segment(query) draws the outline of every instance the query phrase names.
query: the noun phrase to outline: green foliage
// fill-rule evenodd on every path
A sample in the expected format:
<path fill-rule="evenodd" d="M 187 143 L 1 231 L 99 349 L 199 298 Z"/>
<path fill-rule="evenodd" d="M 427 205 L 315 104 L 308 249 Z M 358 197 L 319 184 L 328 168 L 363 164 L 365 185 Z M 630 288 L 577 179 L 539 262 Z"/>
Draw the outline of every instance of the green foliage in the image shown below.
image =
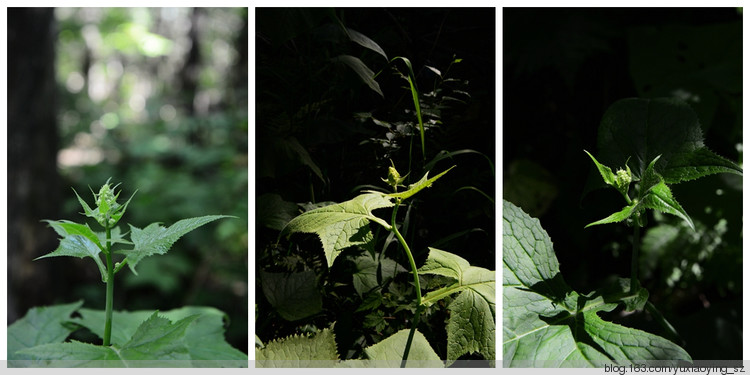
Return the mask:
<path fill-rule="evenodd" d="M 101 273 L 103 282 L 107 285 L 105 311 L 79 309 L 82 303 L 56 306 L 45 309 L 31 309 L 27 316 L 8 327 L 14 340 L 9 347 L 9 359 L 30 359 L 34 362 L 20 362 L 19 365 L 88 367 L 130 367 L 159 365 L 190 366 L 216 365 L 227 366 L 246 366 L 247 356 L 223 341 L 223 313 L 211 308 L 187 308 L 172 311 L 160 316 L 155 312 L 114 313 L 112 303 L 114 276 L 126 263 L 136 275 L 135 266 L 145 257 L 156 254 L 165 254 L 177 240 L 189 232 L 210 222 L 231 216 L 215 215 L 181 220 L 166 229 L 155 222 L 142 230 L 131 225 L 130 241 L 125 240 L 116 225 L 126 210 L 128 203 L 121 205 L 117 203 L 117 197 L 108 180 L 94 196 L 96 201 L 94 210 L 78 195 L 85 216 L 92 217 L 105 229 L 102 233 L 93 232 L 87 224 L 79 224 L 68 221 L 46 221 L 61 237 L 60 246 L 50 254 L 38 258 L 64 256 L 93 258 Z M 72 322 L 86 328 L 103 339 L 103 346 L 76 341 L 63 342 L 74 329 L 60 329 L 62 322 Z M 113 257 L 115 253 L 126 255 L 122 262 L 113 264 Z M 133 246 L 131 249 L 114 250 L 113 245 Z M 69 319 L 70 314 L 78 310 L 82 318 Z"/>
<path fill-rule="evenodd" d="M 601 367 L 607 364 L 644 363 L 651 360 L 664 360 L 674 364 L 691 359 L 687 352 L 672 342 L 658 336 L 603 320 L 598 313 L 612 311 L 620 302 L 632 308 L 645 304 L 643 292 L 631 293 L 627 282 L 584 295 L 573 291 L 564 281 L 549 237 L 540 224 L 539 220 L 531 218 L 519 208 L 506 201 L 503 207 L 503 255 L 504 265 L 503 296 L 504 358 L 507 367 Z"/>
<path fill-rule="evenodd" d="M 599 160 L 586 151 L 605 185 L 615 188 L 628 204 L 623 209 L 586 226 L 627 221 L 634 229 L 630 279 L 618 278 L 608 285 L 586 294 L 576 292 L 564 281 L 551 241 L 539 222 L 511 203 L 504 201 L 503 253 L 504 267 L 504 357 L 509 366 L 528 367 L 600 367 L 608 363 L 629 364 L 643 364 L 658 360 L 673 364 L 693 359 L 679 344 L 680 335 L 649 300 L 650 292 L 640 286 L 639 273 L 640 228 L 646 226 L 646 208 L 670 214 L 683 220 L 686 227 L 696 230 L 695 223 L 675 198 L 669 185 L 720 173 L 743 174 L 738 165 L 711 152 L 703 144 L 703 137 L 697 117 L 688 105 L 677 99 L 625 99 L 615 103 L 604 114 L 598 135 Z M 662 327 L 669 339 L 607 321 L 602 318 L 602 314 L 615 311 L 619 303 L 627 311 L 640 311 L 646 309 Z M 654 254 L 658 227 L 649 231 L 645 245 L 650 253 Z M 623 166 L 613 173 L 611 166 Z"/>
<path fill-rule="evenodd" d="M 256 279 L 259 311 L 255 329 L 262 343 L 310 335 L 332 326 L 337 356 L 320 358 L 338 367 L 398 366 L 406 357 L 408 367 L 417 366 L 425 342 L 441 368 L 458 360 L 475 359 L 491 365 L 494 358 L 494 330 L 467 329 L 467 321 L 494 322 L 494 306 L 474 291 L 472 281 L 418 271 L 438 248 L 448 249 L 468 264 L 483 269 L 495 258 L 491 240 L 476 249 L 470 245 L 475 238 L 490 239 L 494 209 L 491 194 L 494 178 L 493 158 L 467 145 L 463 139 L 481 134 L 467 130 L 472 122 L 466 114 L 472 98 L 468 92 L 469 80 L 455 78 L 466 74 L 466 61 L 440 50 L 424 64 L 425 55 L 398 47 L 404 40 L 358 11 L 329 9 L 258 9 L 258 124 L 259 180 L 256 214 L 259 232 Z M 293 138 L 305 153 L 285 147 Z M 495 273 L 485 269 L 488 283 Z M 445 171 L 450 165 L 459 166 L 446 175 Z M 289 362 L 285 366 L 308 366 Z"/>
<path fill-rule="evenodd" d="M 312 367 L 329 367 L 339 359 L 333 332 L 329 327 L 314 335 L 294 336 L 276 340 L 266 343 L 262 349 L 256 349 L 256 356 L 255 356 L 257 367 L 268 368 L 274 368 L 293 367 L 297 368 Z"/>
<path fill-rule="evenodd" d="M 323 243 L 324 251 L 330 268 L 342 251 L 353 246 L 368 246 L 373 240 L 368 224 L 373 221 L 396 235 L 410 260 L 416 288 L 419 289 L 418 275 L 439 275 L 444 282 L 436 281 L 433 285 L 441 287 L 428 293 L 422 299 L 421 292 L 417 291 L 417 320 L 421 310 L 453 295 L 458 294 L 448 305 L 451 315 L 446 326 L 447 336 L 447 366 L 466 353 L 479 353 L 487 360 L 494 360 L 495 273 L 487 269 L 471 266 L 468 261 L 456 255 L 437 249 L 431 249 L 423 267 L 417 270 L 409 248 L 394 223 L 389 224 L 372 213 L 375 209 L 394 206 L 394 216 L 400 202 L 426 188 L 449 171 L 452 167 L 428 180 L 427 174 L 404 192 L 388 194 L 373 192 L 360 195 L 347 202 L 329 205 L 308 211 L 292 219 L 280 233 L 290 235 L 295 232 L 316 233 Z M 263 272 L 262 277 L 264 294 L 282 317 L 288 320 L 296 320 L 313 314 L 320 310 L 319 296 L 311 286 L 314 279 L 310 272 L 292 274 L 284 277 Z M 366 357 L 375 361 L 391 361 L 396 365 L 403 360 L 430 361 L 436 361 L 440 358 L 433 352 L 423 335 L 413 328 L 411 332 L 401 331 L 365 350 Z M 365 256 L 358 258 L 358 269 L 353 275 L 355 288 L 362 295 L 376 288 L 378 284 L 378 262 L 370 262 L 371 257 Z M 382 265 L 384 274 L 394 274 L 397 270 L 395 264 L 384 259 Z M 295 354 L 283 355 L 276 351 L 273 358 L 295 360 Z M 413 337 L 416 333 L 414 358 L 410 356 Z"/>
<path fill-rule="evenodd" d="M 469 262 L 458 256 L 438 249 L 430 248 L 430 252 L 424 266 L 419 269 L 420 274 L 445 276 L 452 281 L 442 288 L 427 293 L 423 299 L 423 303 L 428 306 L 454 294 L 459 293 L 448 305 L 448 309 L 451 313 L 447 326 L 447 335 L 448 346 L 447 355 L 448 365 L 463 355 L 469 353 L 480 353 L 485 359 L 495 360 L 495 272 L 483 268 L 471 266 Z"/>
<path fill-rule="evenodd" d="M 668 185 L 696 179 L 718 173 L 730 173 L 742 175 L 742 170 L 737 164 L 715 154 L 704 146 L 700 124 L 696 115 L 686 103 L 676 99 L 624 99 L 612 105 L 604 115 L 599 130 L 598 146 L 601 151 L 600 158 L 607 163 L 625 166 L 626 170 L 618 170 L 617 175 L 586 151 L 598 170 L 605 184 L 615 187 L 627 201 L 628 206 L 604 219 L 592 223 L 586 226 L 624 221 L 635 214 L 639 226 L 643 226 L 641 215 L 646 208 L 653 209 L 680 217 L 694 229 L 694 225 L 690 217 L 674 197 Z M 639 181 L 631 201 L 629 189 L 631 180 Z M 628 163 L 631 159 L 635 161 L 633 173 Z"/>

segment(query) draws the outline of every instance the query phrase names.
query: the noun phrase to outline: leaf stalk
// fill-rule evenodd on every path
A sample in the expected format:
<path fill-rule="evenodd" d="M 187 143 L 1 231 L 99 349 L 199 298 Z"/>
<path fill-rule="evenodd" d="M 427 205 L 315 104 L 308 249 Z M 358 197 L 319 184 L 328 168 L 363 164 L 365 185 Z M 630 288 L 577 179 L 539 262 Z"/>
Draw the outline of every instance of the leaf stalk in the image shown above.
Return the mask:
<path fill-rule="evenodd" d="M 413 275 L 416 292 L 416 296 L 417 308 L 415 312 L 412 326 L 407 341 L 402 358 L 401 368 L 405 368 L 413 337 L 420 319 L 420 315 L 423 308 L 421 290 L 416 264 L 408 245 L 398 230 L 396 223 L 396 216 L 401 200 L 400 198 L 396 198 L 396 203 L 393 210 L 390 230 L 395 234 L 399 242 L 403 248 L 408 258 L 411 269 Z"/>
<path fill-rule="evenodd" d="M 111 229 L 109 225 L 105 225 L 106 237 L 106 249 L 105 253 L 107 272 L 106 289 L 105 312 L 105 325 L 103 342 L 103 346 L 110 346 L 112 325 L 113 305 L 114 279 L 114 269 L 112 260 L 111 243 Z"/>

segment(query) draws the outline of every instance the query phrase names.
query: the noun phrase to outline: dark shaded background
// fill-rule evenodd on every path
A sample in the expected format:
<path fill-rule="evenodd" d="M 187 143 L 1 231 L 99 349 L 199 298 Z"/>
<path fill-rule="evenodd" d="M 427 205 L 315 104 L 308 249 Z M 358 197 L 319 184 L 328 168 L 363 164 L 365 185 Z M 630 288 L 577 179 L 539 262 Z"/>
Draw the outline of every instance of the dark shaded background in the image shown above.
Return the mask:
<path fill-rule="evenodd" d="M 83 300 L 85 308 L 104 309 L 105 287 L 92 260 L 61 257 L 32 260 L 58 248 L 57 234 L 41 219 L 87 221 L 71 187 L 92 205 L 91 187 L 95 192 L 109 178 L 122 189 L 121 202 L 138 190 L 119 225 L 124 232 L 128 223 L 141 228 L 156 220 L 168 226 L 183 218 L 220 213 L 239 217 L 206 225 L 180 239 L 167 255 L 146 258 L 138 265 L 138 277 L 125 268 L 116 276 L 114 302 L 115 310 L 168 310 L 188 305 L 209 305 L 228 313 L 227 341 L 247 353 L 247 255 L 248 251 L 247 220 L 247 8 L 8 8 L 8 22 L 8 324 L 24 316 L 29 308 Z M 82 330 L 74 339 L 93 339 Z"/>
<path fill-rule="evenodd" d="M 280 204 L 272 210 L 257 212 L 256 265 L 256 333 L 262 341 L 308 331 L 311 327 L 324 328 L 336 320 L 336 337 L 342 357 L 362 349 L 361 335 L 370 340 L 369 333 L 360 331 L 367 311 L 355 312 L 361 301 L 346 297 L 357 294 L 338 285 L 351 285 L 352 271 L 344 269 L 346 262 L 337 260 L 329 271 L 325 266 L 320 243 L 314 235 L 292 237 L 302 253 L 286 249 L 287 240 L 275 247 L 280 227 L 274 228 L 270 219 L 290 219 L 301 211 L 297 204 L 347 201 L 363 190 L 388 186 L 383 183 L 392 160 L 403 176 L 409 173 L 407 184 L 415 182 L 425 174 L 418 134 L 410 154 L 409 136 L 395 135 L 393 149 L 382 147 L 389 131 L 368 118 L 361 119 L 362 112 L 392 124 L 414 121 L 412 100 L 407 83 L 394 74 L 385 58 L 346 39 L 333 15 L 344 25 L 365 35 L 377 43 L 390 58 L 404 56 L 411 60 L 421 94 L 434 90 L 437 76 L 425 66 L 432 66 L 455 80 L 445 85 L 468 92 L 470 97 L 440 109 L 441 123 L 426 131 L 426 162 L 431 160 L 441 151 L 476 150 L 436 163 L 431 176 L 456 164 L 456 168 L 414 198 L 407 239 L 420 267 L 430 247 L 451 235 L 459 234 L 435 247 L 457 254 L 479 267 L 495 269 L 494 159 L 495 149 L 495 8 L 357 8 L 339 9 L 315 8 L 256 8 L 256 198 L 259 206 L 271 206 L 270 194 L 276 194 L 288 209 L 287 216 L 271 214 L 283 212 Z M 284 255 L 303 257 L 321 278 L 318 285 L 324 298 L 321 315 L 293 322 L 283 321 L 264 297 L 259 271 L 282 272 Z M 331 59 L 343 54 L 356 56 L 377 74 L 383 97 L 370 90 L 349 67 L 333 63 Z M 386 255 L 408 269 L 408 263 L 400 248 L 391 245 Z M 406 327 L 401 311 L 387 323 L 396 327 Z M 459 189 L 470 185 L 489 195 L 485 197 L 475 190 Z M 424 98 L 423 108 L 435 108 Z M 421 333 L 439 329 L 420 327 Z M 403 64 L 393 63 L 406 75 Z M 463 59 L 449 68 L 453 59 Z M 388 215 L 385 209 L 375 215 Z"/>
<path fill-rule="evenodd" d="M 731 160 L 742 162 L 742 15 L 736 8 L 668 9 L 653 8 L 643 9 L 535 9 L 503 8 L 503 197 L 539 219 L 552 240 L 566 281 L 578 292 L 591 292 L 613 275 L 629 277 L 632 227 L 612 224 L 583 229 L 585 225 L 620 210 L 623 202 L 615 190 L 597 190 L 584 195 L 584 187 L 594 171 L 585 149 L 596 155 L 596 139 L 599 122 L 606 109 L 617 100 L 630 97 L 679 97 L 688 102 L 699 116 L 708 148 Z M 652 233 L 641 259 L 641 281 L 651 294 L 650 299 L 683 336 L 680 342 L 694 359 L 741 359 L 742 347 L 741 203 L 742 181 L 740 176 L 717 175 L 673 186 L 673 194 L 692 218 L 700 222 L 697 234 L 682 227 L 676 217 L 650 216 L 648 230 L 661 226 Z M 609 317 L 626 325 L 665 335 L 647 314 L 626 316 L 616 313 Z"/>

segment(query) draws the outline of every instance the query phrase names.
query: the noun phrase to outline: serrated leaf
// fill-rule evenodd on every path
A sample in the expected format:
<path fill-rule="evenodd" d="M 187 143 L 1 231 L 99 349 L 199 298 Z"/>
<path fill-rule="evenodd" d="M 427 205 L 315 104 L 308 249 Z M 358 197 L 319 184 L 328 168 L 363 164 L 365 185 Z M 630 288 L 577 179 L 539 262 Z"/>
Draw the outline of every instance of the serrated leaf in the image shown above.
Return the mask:
<path fill-rule="evenodd" d="M 104 248 L 103 247 L 97 236 L 90 228 L 87 224 L 80 224 L 66 220 L 52 221 L 54 220 L 41 220 L 46 222 L 62 237 L 66 237 L 72 235 L 80 235 L 90 240 L 100 248 Z"/>
<path fill-rule="evenodd" d="M 486 360 L 495 361 L 495 272 L 483 268 L 471 266 L 468 261 L 454 254 L 437 249 L 429 248 L 430 252 L 424 266 L 418 270 L 418 274 L 430 274 L 443 276 L 454 279 L 456 282 L 434 291 L 427 293 L 423 298 L 422 303 L 427 306 L 455 293 L 460 293 L 448 306 L 451 313 L 446 329 L 447 333 L 447 366 L 463 355 L 469 353 L 480 353 Z"/>
<path fill-rule="evenodd" d="M 603 219 L 588 224 L 583 228 L 587 228 L 594 225 L 598 225 L 611 223 L 620 222 L 627 219 L 635 213 L 636 213 L 640 203 L 635 203 L 630 205 L 626 206 L 621 210 Z"/>
<path fill-rule="evenodd" d="M 433 177 L 428 179 L 428 171 L 418 182 L 409 185 L 408 190 L 404 191 L 405 192 L 387 194 L 388 197 L 399 198 L 403 200 L 408 198 L 414 195 L 420 191 L 425 188 L 431 187 L 432 183 L 444 175 L 456 166 L 451 166 L 451 167 L 437 175 Z"/>
<path fill-rule="evenodd" d="M 304 336 L 296 335 L 276 340 L 266 343 L 263 349 L 256 348 L 255 357 L 256 363 L 256 367 L 263 368 L 288 368 L 329 367 L 334 365 L 339 360 L 334 334 L 332 328 L 327 328 L 313 335 L 306 335 Z"/>
<path fill-rule="evenodd" d="M 406 344 L 409 334 L 410 329 L 402 329 L 391 336 L 369 347 L 365 348 L 365 353 L 369 360 L 368 364 L 372 367 L 400 367 Z M 444 367 L 443 363 L 422 333 L 417 330 L 414 335 L 406 365 L 407 368 Z"/>
<path fill-rule="evenodd" d="M 668 340 L 652 334 L 605 321 L 598 316 L 599 311 L 610 311 L 616 307 L 615 303 L 606 302 L 602 296 L 587 296 L 576 293 L 563 280 L 551 241 L 537 219 L 533 219 L 516 206 L 504 200 L 503 205 L 503 352 L 504 366 L 511 367 L 602 367 L 607 364 L 644 364 L 652 360 L 663 360 L 665 364 L 675 365 L 681 361 L 693 361 L 682 348 Z"/>
<path fill-rule="evenodd" d="M 731 161 L 718 157 L 705 148 L 702 131 L 698 118 L 689 105 L 679 99 L 669 98 L 643 99 L 631 98 L 618 101 L 608 108 L 603 117 L 599 127 L 597 145 L 600 152 L 600 160 L 605 165 L 622 165 L 630 156 L 635 163 L 634 174 L 641 179 L 649 162 L 661 154 L 661 158 L 654 169 L 660 174 L 670 183 L 685 181 L 713 174 L 726 172 L 738 174 L 742 173 L 741 168 Z"/>
<path fill-rule="evenodd" d="M 329 268 L 337 256 L 345 249 L 352 246 L 369 244 L 372 239 L 372 235 L 368 224 L 370 220 L 390 229 L 390 224 L 373 215 L 372 211 L 376 209 L 390 207 L 394 205 L 389 198 L 381 193 L 366 193 L 358 196 L 351 200 L 342 203 L 326 206 L 303 213 L 291 220 L 282 231 L 279 236 L 299 232 L 317 234 L 321 240 Z"/>
<path fill-rule="evenodd" d="M 389 258 L 384 258 L 380 260 L 375 259 L 369 254 L 363 254 L 353 259 L 356 270 L 352 273 L 353 285 L 360 297 L 380 286 L 388 280 L 394 277 L 398 273 L 407 271 L 396 262 Z M 378 270 L 380 270 L 380 274 L 378 276 Z"/>
<path fill-rule="evenodd" d="M 71 314 L 76 311 L 84 304 L 82 300 L 74 303 L 44 307 L 36 307 L 29 309 L 25 316 L 9 325 L 7 329 L 7 351 L 8 367 L 16 367 L 39 366 L 38 361 L 34 361 L 31 356 L 17 353 L 20 350 L 46 344 L 63 342 L 75 328 L 62 324 L 68 320 Z"/>
<path fill-rule="evenodd" d="M 591 155 L 588 151 L 584 150 L 588 156 L 592 159 L 603 180 L 606 184 L 611 186 L 615 186 L 615 175 L 612 171 L 610 167 L 603 165 L 596 160 L 593 155 Z"/>
<path fill-rule="evenodd" d="M 722 173 L 730 173 L 742 176 L 742 169 L 735 163 L 714 153 L 706 147 L 702 147 L 688 154 L 675 156 L 670 163 L 668 169 L 664 171 L 664 177 L 667 183 L 672 184 L 692 180 L 713 174 Z"/>
<path fill-rule="evenodd" d="M 359 59 L 353 56 L 347 55 L 341 55 L 331 59 L 335 62 L 340 62 L 351 68 L 368 87 L 377 93 L 382 97 L 384 96 L 377 81 L 374 80 L 375 73 Z"/>
<path fill-rule="evenodd" d="M 134 246 L 133 250 L 120 250 L 116 252 L 125 255 L 128 265 L 133 273 L 137 275 L 135 268 L 138 262 L 145 257 L 157 254 L 165 254 L 178 239 L 189 232 L 201 226 L 216 220 L 224 218 L 233 217 L 224 215 L 209 215 L 207 216 L 197 217 L 180 220 L 168 228 L 163 227 L 157 223 L 153 223 L 143 229 L 140 229 L 131 225 L 131 240 Z"/>
<path fill-rule="evenodd" d="M 96 218 L 96 214 L 84 200 L 78 195 L 76 190 L 74 189 L 73 189 L 76 196 L 80 204 L 84 210 L 84 212 L 85 216 L 93 218 Z"/>
<path fill-rule="evenodd" d="M 68 235 L 60 240 L 60 243 L 57 249 L 52 252 L 34 259 L 37 260 L 44 258 L 62 256 L 69 256 L 81 258 L 88 257 L 92 258 L 96 263 L 103 281 L 108 273 L 99 255 L 101 251 L 100 247 L 98 246 L 88 238 L 81 235 Z"/>
<path fill-rule="evenodd" d="M 224 321 L 227 315 L 214 307 L 186 306 L 181 308 L 160 312 L 159 315 L 172 321 L 177 321 L 192 316 L 198 317 L 186 328 L 184 339 L 193 367 L 242 367 L 247 366 L 247 355 L 232 347 L 224 339 Z M 113 311 L 113 323 L 111 335 L 112 344 L 121 347 L 127 343 L 134 335 L 143 322 L 153 315 L 153 311 Z M 105 312 L 100 310 L 84 309 L 78 310 L 82 317 L 69 320 L 84 327 L 85 327 L 101 338 L 104 334 Z"/>
<path fill-rule="evenodd" d="M 173 323 L 155 312 L 138 327 L 132 337 L 122 347 L 112 346 L 100 346 L 73 341 L 65 343 L 48 344 L 22 350 L 21 353 L 30 355 L 35 358 L 49 361 L 48 366 L 53 367 L 62 366 L 71 367 L 186 367 L 191 365 L 190 358 L 184 338 L 186 329 L 190 323 L 196 319 L 195 315 L 180 320 Z"/>
<path fill-rule="evenodd" d="M 322 297 L 317 287 L 316 275 L 313 270 L 307 270 L 297 273 L 274 273 L 266 272 L 261 270 L 260 275 L 262 283 L 263 294 L 279 315 L 283 318 L 289 321 L 296 321 L 316 314 L 322 311 Z"/>
<path fill-rule="evenodd" d="M 686 221 L 693 230 L 695 230 L 695 228 L 691 218 L 674 198 L 668 186 L 663 181 L 652 187 L 650 191 L 642 200 L 644 207 L 655 209 L 665 213 L 671 214 L 681 218 Z"/>

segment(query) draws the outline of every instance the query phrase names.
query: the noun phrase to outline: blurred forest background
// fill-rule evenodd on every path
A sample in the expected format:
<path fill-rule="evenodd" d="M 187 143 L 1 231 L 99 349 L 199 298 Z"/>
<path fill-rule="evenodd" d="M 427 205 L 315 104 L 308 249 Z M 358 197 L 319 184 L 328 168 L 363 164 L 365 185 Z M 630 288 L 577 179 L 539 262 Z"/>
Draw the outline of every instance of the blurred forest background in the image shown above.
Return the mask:
<path fill-rule="evenodd" d="M 503 198 L 519 206 L 533 217 L 538 217 L 554 244 L 563 277 L 575 290 L 586 293 L 597 288 L 611 275 L 629 276 L 632 228 L 611 224 L 583 229 L 585 225 L 622 209 L 622 200 L 614 189 L 602 189 L 582 195 L 588 178 L 599 178 L 584 148 L 596 156 L 597 128 L 606 109 L 617 100 L 629 97 L 672 97 L 684 99 L 699 116 L 707 148 L 731 160 L 742 164 L 742 11 L 735 8 L 530 9 L 503 8 Z M 650 293 L 650 300 L 683 336 L 676 341 L 698 360 L 742 358 L 742 177 L 724 173 L 672 186 L 673 194 L 697 225 L 695 232 L 671 215 L 651 215 L 642 238 L 641 283 Z M 610 319 L 660 335 L 665 333 L 647 313 L 625 315 L 616 310 Z"/>
<path fill-rule="evenodd" d="M 184 236 L 167 255 L 146 258 L 139 266 L 139 277 L 124 269 L 117 277 L 113 302 L 116 310 L 166 310 L 187 305 L 208 305 L 228 313 L 227 342 L 247 353 L 248 175 L 248 50 L 248 8 L 9 8 L 8 13 L 8 203 L 8 324 L 23 316 L 30 307 L 84 300 L 87 308 L 104 309 L 104 285 L 92 260 L 62 257 L 31 261 L 57 248 L 57 235 L 41 219 L 85 221 L 71 186 L 91 205 L 92 194 L 109 178 L 122 189 L 122 202 L 138 190 L 119 226 L 129 223 L 141 228 L 154 221 L 169 225 L 183 218 L 213 214 L 235 215 L 238 219 L 221 220 Z"/>
<path fill-rule="evenodd" d="M 296 234 L 289 240 L 276 241 L 285 223 L 302 212 L 334 202 L 348 201 L 364 190 L 390 190 L 384 181 L 392 162 L 409 186 L 429 171 L 431 176 L 457 165 L 432 186 L 410 199 L 398 217 L 418 267 L 424 263 L 430 245 L 453 253 L 480 267 L 495 270 L 495 8 L 283 8 L 256 8 L 256 227 L 256 335 L 262 342 L 328 327 L 333 321 L 340 358 L 359 358 L 363 349 L 410 325 L 413 313 L 403 307 L 413 303 L 414 294 L 405 253 L 381 231 L 375 234 L 378 259 L 400 265 L 405 272 L 367 293 L 358 288 L 357 277 L 362 277 L 361 249 L 349 248 L 328 268 L 320 241 L 314 235 Z M 419 328 L 444 358 L 446 309 L 442 305 Z M 399 55 L 411 60 L 425 129 L 424 155 L 404 61 L 388 62 Z M 291 285 L 289 275 L 298 278 L 311 276 L 303 284 Z M 376 210 L 373 214 L 388 218 L 388 210 Z"/>

